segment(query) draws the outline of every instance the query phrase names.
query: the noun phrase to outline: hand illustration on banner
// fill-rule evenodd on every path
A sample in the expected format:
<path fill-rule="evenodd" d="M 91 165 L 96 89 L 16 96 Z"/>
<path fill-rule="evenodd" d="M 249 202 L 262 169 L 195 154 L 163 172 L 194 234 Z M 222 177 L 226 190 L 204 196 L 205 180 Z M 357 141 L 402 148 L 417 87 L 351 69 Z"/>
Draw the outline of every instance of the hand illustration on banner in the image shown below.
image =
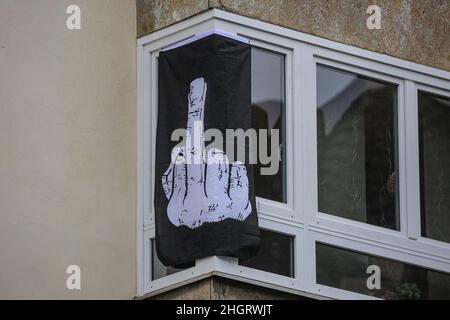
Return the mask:
<path fill-rule="evenodd" d="M 191 82 L 188 98 L 187 143 L 173 148 L 169 167 L 161 178 L 164 191 L 168 200 L 167 213 L 170 222 L 176 226 L 184 225 L 192 229 L 199 227 L 204 223 L 218 222 L 228 218 L 239 220 L 245 220 L 252 210 L 249 198 L 249 186 L 246 167 L 241 161 L 234 161 L 230 166 L 228 158 L 224 151 L 213 147 L 205 156 L 205 149 L 203 123 L 207 86 L 204 78 L 197 78 Z"/>

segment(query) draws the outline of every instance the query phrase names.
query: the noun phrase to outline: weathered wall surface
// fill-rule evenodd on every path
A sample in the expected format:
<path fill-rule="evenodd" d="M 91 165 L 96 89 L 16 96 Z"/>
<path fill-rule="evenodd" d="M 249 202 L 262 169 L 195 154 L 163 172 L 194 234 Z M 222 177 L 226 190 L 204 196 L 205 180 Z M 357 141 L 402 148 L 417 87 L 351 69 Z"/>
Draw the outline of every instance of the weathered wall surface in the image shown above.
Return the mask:
<path fill-rule="evenodd" d="M 166 26 L 182 20 L 208 9 L 209 5 L 207 0 L 171 0 L 167 1 L 161 0 L 136 0 L 137 10 L 138 32 L 138 36 L 144 35 Z"/>
<path fill-rule="evenodd" d="M 447 70 L 450 70 L 450 2 L 446 0 L 425 0 L 421 1 L 411 0 L 321 0 L 314 1 L 306 0 L 250 0 L 246 1 L 236 0 L 167 0 L 163 1 L 147 0 L 136 0 L 138 17 L 138 37 L 169 25 L 212 7 L 218 8 L 336 41 Z M 382 17 L 380 30 L 369 30 L 366 26 L 367 15 L 366 10 L 371 3 L 380 6 Z"/>
<path fill-rule="evenodd" d="M 270 300 L 283 299 L 287 300 L 298 299 L 298 300 L 307 299 L 304 297 L 262 287 L 231 280 L 222 277 L 214 276 L 167 292 L 153 297 L 152 299 L 175 300 L 179 299 L 194 300 L 233 300 L 237 299 L 252 300 Z"/>
<path fill-rule="evenodd" d="M 136 292 L 136 103 L 136 5 L 134 0 L 0 0 L 0 299 L 21 298 L 27 299 L 64 298 L 132 298 Z M 68 31 L 66 27 L 66 9 L 71 3 L 81 6 L 81 31 Z M 66 290 L 66 267 L 73 264 L 81 266 L 81 290 Z"/>

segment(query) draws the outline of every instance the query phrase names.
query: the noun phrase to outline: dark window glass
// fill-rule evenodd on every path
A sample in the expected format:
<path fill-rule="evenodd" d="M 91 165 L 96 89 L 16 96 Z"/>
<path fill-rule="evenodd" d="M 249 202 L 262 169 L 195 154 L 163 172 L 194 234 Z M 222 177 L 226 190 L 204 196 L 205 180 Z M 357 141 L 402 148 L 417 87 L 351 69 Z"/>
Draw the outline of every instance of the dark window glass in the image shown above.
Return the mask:
<path fill-rule="evenodd" d="M 257 255 L 254 257 L 245 261 L 239 260 L 240 265 L 256 269 L 278 274 L 290 277 L 294 277 L 294 252 L 293 237 L 275 232 L 261 229 L 261 240 L 260 249 Z"/>
<path fill-rule="evenodd" d="M 420 180 L 421 196 L 421 202 L 422 236 L 446 242 L 450 242 L 450 99 L 419 91 L 418 96 L 419 126 L 419 145 L 421 181 Z"/>
<path fill-rule="evenodd" d="M 256 196 L 280 202 L 286 202 L 285 187 L 285 176 L 284 151 L 283 144 L 285 140 L 285 118 L 285 59 L 284 55 L 270 51 L 252 47 L 252 65 L 251 78 L 252 84 L 251 88 L 252 92 L 252 114 L 253 128 L 258 129 L 279 129 L 279 143 L 281 154 L 278 172 L 274 175 L 260 175 L 260 167 L 267 167 L 270 165 L 264 165 L 259 162 L 255 167 L 255 186 Z M 268 135 L 267 143 L 268 147 L 268 155 L 272 152 L 278 152 L 278 150 L 270 150 L 272 136 Z"/>
<path fill-rule="evenodd" d="M 316 243 L 316 262 L 317 269 L 316 273 L 317 283 L 323 285 L 386 299 L 450 299 L 450 274 L 438 272 L 397 261 L 339 248 L 319 243 Z M 367 266 L 375 265 L 380 268 L 380 289 L 368 289 L 367 284 L 367 280 L 374 272 L 367 273 Z"/>
<path fill-rule="evenodd" d="M 150 239 L 151 250 L 152 272 L 151 279 L 154 280 L 173 274 L 185 269 L 195 266 L 195 262 L 185 265 L 178 267 L 180 268 L 172 267 L 168 267 L 164 266 L 157 256 L 155 244 L 156 241 L 153 238 L 151 241 Z"/>
<path fill-rule="evenodd" d="M 390 229 L 399 230 L 399 223 L 397 169 L 396 104 L 397 90 L 395 85 L 374 80 L 355 74 L 323 66 L 317 66 L 317 98 L 318 182 L 318 203 L 320 212 L 334 215 Z"/>

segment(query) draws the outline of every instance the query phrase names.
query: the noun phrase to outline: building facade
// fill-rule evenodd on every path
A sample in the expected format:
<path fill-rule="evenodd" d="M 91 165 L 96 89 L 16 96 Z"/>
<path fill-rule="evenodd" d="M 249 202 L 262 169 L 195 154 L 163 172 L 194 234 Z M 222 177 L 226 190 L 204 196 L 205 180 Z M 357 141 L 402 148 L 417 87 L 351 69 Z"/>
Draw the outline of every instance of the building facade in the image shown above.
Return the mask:
<path fill-rule="evenodd" d="M 68 0 L 58 1 L 0 0 L 0 143 L 1 151 L 0 168 L 0 298 L 119 299 L 145 298 L 177 299 L 181 298 L 220 299 L 244 298 L 267 299 L 372 299 L 450 299 L 450 166 L 448 121 L 450 116 L 450 4 L 446 1 L 233 1 Z M 262 240 L 260 254 L 248 261 L 212 256 L 180 269 L 162 266 L 154 251 L 153 169 L 157 96 L 157 64 L 159 52 L 170 45 L 210 30 L 220 30 L 248 38 L 252 47 L 252 111 L 255 129 L 280 129 L 282 150 L 279 173 L 271 177 L 257 176 L 257 203 Z M 81 10 L 81 30 L 68 30 L 66 9 L 75 3 Z M 70 289 L 68 266 L 79 266 L 81 289 Z M 380 29 L 369 29 L 370 5 L 381 8 Z"/>

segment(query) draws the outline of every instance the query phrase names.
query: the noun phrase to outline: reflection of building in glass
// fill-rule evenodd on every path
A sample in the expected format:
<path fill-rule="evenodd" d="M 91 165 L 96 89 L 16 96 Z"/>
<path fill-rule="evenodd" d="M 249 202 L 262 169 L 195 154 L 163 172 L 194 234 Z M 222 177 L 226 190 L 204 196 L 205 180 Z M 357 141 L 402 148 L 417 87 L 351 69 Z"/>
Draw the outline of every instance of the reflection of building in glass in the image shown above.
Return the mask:
<path fill-rule="evenodd" d="M 450 242 L 450 99 L 446 99 L 420 91 L 418 97 L 419 119 L 419 134 L 421 182 L 421 202 L 422 236 L 441 241 Z"/>
<path fill-rule="evenodd" d="M 317 282 L 326 285 L 386 299 L 446 299 L 450 293 L 450 277 L 444 273 L 437 272 L 409 264 L 385 258 L 365 254 L 319 243 L 316 247 L 317 275 Z M 367 289 L 366 280 L 368 278 L 367 269 L 369 265 L 375 265 L 380 267 L 381 285 L 381 289 Z"/>
<path fill-rule="evenodd" d="M 317 83 L 319 96 L 322 92 L 329 92 L 323 87 L 333 85 L 330 79 L 335 80 L 338 86 L 343 82 L 349 84 L 322 105 L 318 105 L 317 116 L 318 144 L 318 171 L 319 211 L 366 223 L 392 229 L 399 230 L 399 224 L 396 206 L 396 138 L 394 134 L 396 103 L 396 87 L 391 85 L 343 72 L 323 67 L 318 67 Z"/>
<path fill-rule="evenodd" d="M 281 164 L 278 172 L 274 175 L 260 175 L 260 171 L 261 167 L 265 167 L 267 165 L 262 165 L 259 161 L 255 166 L 255 187 L 257 196 L 281 202 L 285 201 L 283 194 L 283 167 Z M 257 130 L 262 129 L 278 129 L 280 133 L 282 132 L 281 123 L 282 125 L 281 110 L 281 105 L 279 101 L 269 101 L 258 105 L 253 105 L 252 108 L 253 123 L 252 127 Z M 279 150 L 271 150 L 271 144 L 272 138 L 268 130 L 267 145 L 268 154 L 272 155 L 272 152 L 279 152 Z M 282 137 L 280 134 L 278 145 L 282 147 Z M 275 122 L 270 118 L 276 118 Z M 271 112 L 271 110 L 279 111 L 277 112 Z M 269 124 L 273 122 L 273 126 Z"/>
<path fill-rule="evenodd" d="M 284 123 L 285 108 L 284 104 L 285 98 L 285 94 L 284 79 L 285 75 L 284 64 L 284 56 L 278 53 L 253 47 L 252 52 L 252 119 L 253 123 L 252 127 L 257 130 L 262 129 L 268 130 L 267 148 L 268 154 L 272 155 L 272 152 L 281 153 L 281 160 L 278 172 L 274 175 L 260 175 L 260 169 L 268 165 L 263 165 L 259 162 L 255 166 L 255 190 L 258 197 L 264 198 L 280 202 L 286 202 L 286 191 L 283 187 L 285 179 L 285 169 L 283 159 L 285 158 L 283 154 L 284 151 L 283 144 L 285 140 Z M 271 142 L 270 129 L 279 129 L 279 140 L 278 144 L 282 150 L 271 150 Z"/>

